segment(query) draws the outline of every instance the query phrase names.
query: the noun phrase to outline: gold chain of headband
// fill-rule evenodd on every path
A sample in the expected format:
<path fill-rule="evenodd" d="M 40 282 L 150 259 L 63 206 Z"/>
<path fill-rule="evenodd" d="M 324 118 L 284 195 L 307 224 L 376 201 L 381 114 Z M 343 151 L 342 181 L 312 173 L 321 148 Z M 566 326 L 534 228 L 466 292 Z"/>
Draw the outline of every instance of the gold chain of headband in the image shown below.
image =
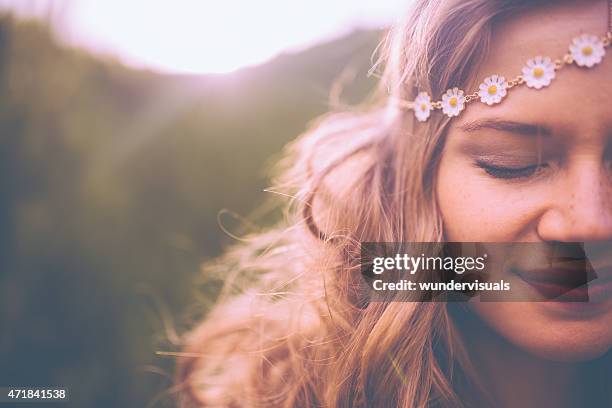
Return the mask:
<path fill-rule="evenodd" d="M 609 31 L 602 37 L 586 34 L 575 37 L 569 47 L 569 52 L 562 57 L 554 60 L 548 57 L 537 56 L 528 60 L 522 70 L 522 74 L 510 80 L 496 74 L 488 77 L 479 85 L 479 90 L 467 95 L 460 89 L 456 87 L 447 90 L 439 101 L 432 101 L 430 96 L 425 92 L 420 92 L 413 102 L 399 100 L 400 106 L 414 111 L 415 118 L 421 122 L 425 122 L 434 110 L 440 110 L 449 117 L 458 116 L 465 108 L 467 104 L 479 98 L 482 103 L 493 105 L 501 102 L 507 94 L 508 90 L 523 85 L 538 90 L 548 86 L 555 77 L 557 71 L 567 65 L 575 64 L 580 67 L 590 68 L 602 62 L 606 52 L 606 48 L 612 44 L 612 0 L 609 0 Z"/>

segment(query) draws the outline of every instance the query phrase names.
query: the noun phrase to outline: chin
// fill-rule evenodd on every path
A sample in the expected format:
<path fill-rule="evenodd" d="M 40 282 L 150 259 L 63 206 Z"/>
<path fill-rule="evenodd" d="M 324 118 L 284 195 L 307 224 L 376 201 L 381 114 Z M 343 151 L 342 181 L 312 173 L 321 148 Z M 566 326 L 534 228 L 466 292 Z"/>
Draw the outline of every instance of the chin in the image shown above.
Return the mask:
<path fill-rule="evenodd" d="M 524 332 L 527 336 L 521 336 L 515 339 L 509 338 L 515 345 L 540 358 L 560 362 L 585 362 L 595 360 L 609 352 L 612 346 L 612 341 L 609 328 L 576 327 L 580 324 L 564 322 L 559 322 L 553 326 L 566 326 L 564 327 L 550 327 L 542 329 L 528 330 Z"/>
<path fill-rule="evenodd" d="M 612 309 L 601 310 L 597 313 L 586 314 L 583 310 L 573 310 L 571 305 L 567 306 L 568 310 L 558 308 L 563 306 L 540 302 L 528 303 L 517 302 L 513 303 L 477 304 L 473 310 L 480 319 L 503 339 L 517 348 L 540 358 L 560 362 L 584 362 L 597 359 L 608 353 L 612 347 Z"/>
<path fill-rule="evenodd" d="M 582 345 L 576 348 L 571 348 L 564 345 L 548 345 L 550 344 L 539 345 L 532 349 L 528 349 L 528 351 L 540 358 L 552 361 L 574 363 L 591 361 L 603 357 L 610 349 L 610 344 L 595 344 L 591 343 Z"/>

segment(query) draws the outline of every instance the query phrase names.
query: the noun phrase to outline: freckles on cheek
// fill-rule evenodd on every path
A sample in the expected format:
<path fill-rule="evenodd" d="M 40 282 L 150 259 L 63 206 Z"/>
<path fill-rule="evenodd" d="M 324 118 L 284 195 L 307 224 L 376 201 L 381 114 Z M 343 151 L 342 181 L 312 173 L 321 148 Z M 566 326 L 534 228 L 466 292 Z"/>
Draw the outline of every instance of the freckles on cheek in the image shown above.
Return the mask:
<path fill-rule="evenodd" d="M 496 186 L 494 181 L 487 180 L 486 176 L 475 174 L 475 169 L 452 167 L 440 168 L 437 190 L 440 208 L 444 222 L 445 238 L 449 241 L 512 241 L 523 229 L 528 217 L 528 205 L 520 193 L 510 191 L 506 188 Z"/>

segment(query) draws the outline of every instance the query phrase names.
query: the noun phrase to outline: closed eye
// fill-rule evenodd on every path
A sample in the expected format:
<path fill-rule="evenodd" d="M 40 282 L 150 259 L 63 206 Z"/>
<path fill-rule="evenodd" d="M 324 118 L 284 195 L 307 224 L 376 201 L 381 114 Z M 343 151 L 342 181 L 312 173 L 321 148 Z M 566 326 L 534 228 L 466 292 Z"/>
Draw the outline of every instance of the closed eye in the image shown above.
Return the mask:
<path fill-rule="evenodd" d="M 534 175 L 539 170 L 548 166 L 546 163 L 536 164 L 523 167 L 506 167 L 493 165 L 482 161 L 477 161 L 476 165 L 484 170 L 486 173 L 495 178 L 502 179 L 519 179 L 528 178 Z"/>

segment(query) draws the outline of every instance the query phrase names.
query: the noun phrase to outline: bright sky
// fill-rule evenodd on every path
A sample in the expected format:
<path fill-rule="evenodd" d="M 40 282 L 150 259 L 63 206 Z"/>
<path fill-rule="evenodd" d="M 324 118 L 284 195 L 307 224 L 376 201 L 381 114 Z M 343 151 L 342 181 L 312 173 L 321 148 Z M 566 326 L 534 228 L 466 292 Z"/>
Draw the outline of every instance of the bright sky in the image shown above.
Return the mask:
<path fill-rule="evenodd" d="M 390 25 L 410 0 L 0 0 L 0 8 L 8 7 L 23 14 L 52 15 L 61 37 L 73 44 L 82 45 L 93 50 L 114 55 L 129 65 L 167 72 L 194 73 L 222 73 L 262 62 L 284 51 L 293 51 L 308 47 L 314 43 L 342 35 L 357 27 L 380 28 Z"/>

